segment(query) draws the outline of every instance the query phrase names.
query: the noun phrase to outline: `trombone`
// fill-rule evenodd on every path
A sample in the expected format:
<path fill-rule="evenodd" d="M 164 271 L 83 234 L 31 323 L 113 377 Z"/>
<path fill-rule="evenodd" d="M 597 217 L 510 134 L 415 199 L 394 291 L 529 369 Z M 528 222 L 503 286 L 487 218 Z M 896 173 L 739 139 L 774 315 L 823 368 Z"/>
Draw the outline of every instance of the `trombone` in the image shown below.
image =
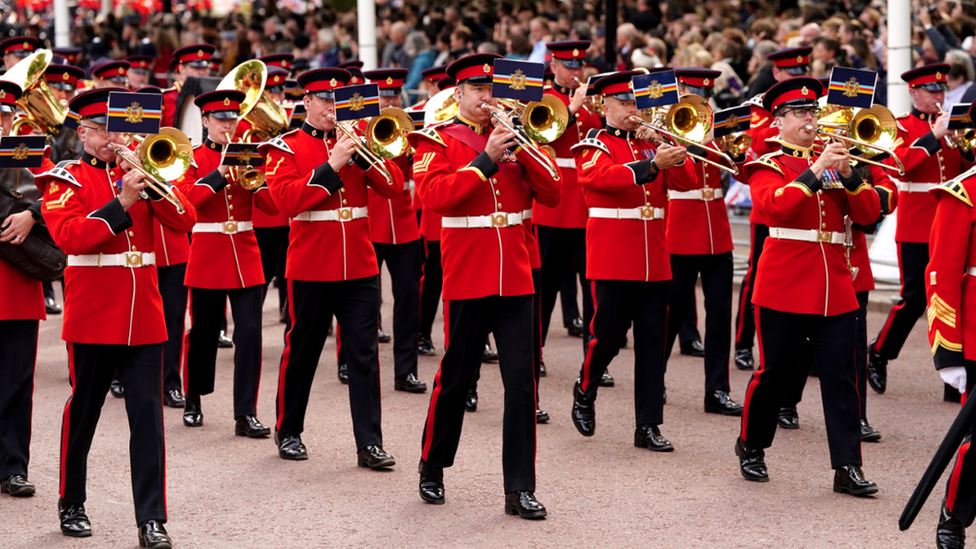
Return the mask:
<path fill-rule="evenodd" d="M 897 171 L 899 175 L 904 175 L 905 167 L 893 151 L 894 145 L 897 135 L 897 126 L 894 118 L 889 109 L 881 105 L 873 105 L 872 107 L 859 109 L 842 107 L 833 111 L 818 121 L 816 131 L 822 142 L 833 138 L 844 142 L 859 149 L 865 155 L 851 160 L 890 170 Z M 891 166 L 866 158 L 867 155 L 875 156 L 886 152 L 898 166 Z"/>
<path fill-rule="evenodd" d="M 241 187 L 246 190 L 253 191 L 264 185 L 266 181 L 264 173 L 250 164 L 243 166 L 234 166 L 230 168 Z M 228 144 L 233 142 L 232 135 L 228 132 L 223 132 Z M 238 143 L 244 143 L 249 142 L 243 139 Z"/>
<path fill-rule="evenodd" d="M 561 180 L 560 172 L 549 153 L 545 151 L 525 133 L 520 131 L 509 121 L 507 113 L 499 108 L 483 102 L 480 106 L 482 110 L 489 113 L 496 123 L 512 131 L 516 141 L 526 152 L 529 156 L 543 167 L 555 181 Z M 528 118 L 532 117 L 527 105 L 522 115 L 530 114 Z"/>
<path fill-rule="evenodd" d="M 364 138 L 359 136 L 354 130 L 348 127 L 343 122 L 339 122 L 333 114 L 329 114 L 328 119 L 334 122 L 337 130 L 342 132 L 348 137 L 353 140 L 355 152 L 362 156 L 370 165 L 378 170 L 382 176 L 386 179 L 387 183 L 392 185 L 393 179 L 391 174 L 383 162 L 383 158 L 374 152 Z"/>
<path fill-rule="evenodd" d="M 409 152 L 410 147 L 406 136 L 414 127 L 413 119 L 402 109 L 395 107 L 388 107 L 381 110 L 380 115 L 369 120 L 364 136 L 367 146 L 380 157 L 387 159 L 397 158 Z"/>
<path fill-rule="evenodd" d="M 126 161 L 132 169 L 142 174 L 147 182 L 147 186 L 175 207 L 180 214 L 186 211 L 181 201 L 174 191 L 171 182 L 183 176 L 192 164 L 192 146 L 188 138 L 178 128 L 162 127 L 160 133 L 143 137 L 128 135 L 124 145 L 112 144 L 112 151 L 122 160 Z M 131 151 L 128 147 L 133 141 L 140 142 L 135 151 Z"/>
<path fill-rule="evenodd" d="M 553 95 L 544 95 L 541 101 L 533 101 L 524 105 L 520 102 L 502 98 L 496 100 L 498 104 L 518 115 L 527 136 L 537 143 L 548 144 L 558 139 L 566 130 L 568 123 L 569 115 L 567 107 Z"/>

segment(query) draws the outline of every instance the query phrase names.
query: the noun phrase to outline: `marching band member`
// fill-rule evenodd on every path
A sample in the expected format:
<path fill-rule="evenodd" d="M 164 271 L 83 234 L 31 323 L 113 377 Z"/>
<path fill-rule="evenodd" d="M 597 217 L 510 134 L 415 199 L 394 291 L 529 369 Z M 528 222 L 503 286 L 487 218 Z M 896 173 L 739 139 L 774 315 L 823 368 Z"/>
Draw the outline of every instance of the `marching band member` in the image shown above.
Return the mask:
<path fill-rule="evenodd" d="M 161 357 L 166 331 L 155 266 L 152 221 L 155 217 L 176 230 L 189 232 L 197 218 L 194 208 L 177 189 L 171 192 L 184 204 L 182 212 L 152 191 L 150 200 L 140 199 L 147 186 L 145 176 L 133 168 L 127 172 L 116 164 L 115 147 L 124 147 L 119 134 L 106 131 L 109 92 L 125 89 L 106 88 L 84 92 L 72 100 L 69 107 L 81 116 L 78 133 L 86 152 L 79 161 L 64 162 L 39 178 L 47 188 L 42 212 L 54 240 L 69 257 L 65 274 L 67 293 L 62 338 L 67 342 L 72 394 L 64 408 L 61 463 L 59 512 L 62 534 L 76 538 L 93 534 L 84 508 L 88 453 L 113 372 L 117 370 L 124 387 L 131 436 L 130 463 L 140 547 L 170 548 L 171 544 L 163 524 L 166 520 L 165 493 L 165 447 L 163 434 Z M 104 299 L 108 290 L 118 299 Z"/>
<path fill-rule="evenodd" d="M 83 78 L 85 74 L 83 70 L 77 67 L 70 65 L 51 64 L 45 71 L 45 79 L 55 99 L 66 104 L 74 97 L 79 80 Z"/>
<path fill-rule="evenodd" d="M 286 277 L 289 290 L 290 328 L 287 332 L 279 376 L 275 440 L 281 459 L 307 460 L 307 451 L 300 437 L 315 371 L 333 314 L 344 328 L 343 336 L 349 365 L 349 393 L 360 467 L 387 468 L 396 462 L 382 447 L 379 365 L 376 333 L 380 297 L 376 256 L 369 239 L 367 185 L 386 197 L 395 197 L 403 191 L 403 175 L 393 162 L 383 162 L 391 178 L 386 180 L 379 168 L 365 162 L 355 150 L 354 140 L 344 132 L 336 132 L 334 90 L 349 83 L 350 73 L 339 69 L 321 69 L 304 73 L 298 81 L 306 93 L 303 101 L 308 114 L 302 129 L 291 132 L 259 147 L 266 159 L 266 180 L 277 205 L 292 220 Z"/>
<path fill-rule="evenodd" d="M 149 55 L 132 55 L 125 58 L 130 64 L 127 74 L 129 87 L 134 91 L 150 85 L 150 79 L 152 75 L 152 69 L 154 62 L 154 58 Z"/>
<path fill-rule="evenodd" d="M 481 362 L 486 337 L 494 332 L 499 351 L 499 365 L 505 390 L 505 408 L 503 432 L 503 470 L 506 513 L 529 519 L 545 517 L 545 507 L 535 499 L 535 395 L 531 335 L 533 285 L 523 222 L 526 196 L 534 191 L 539 201 L 554 207 L 559 198 L 559 184 L 535 161 L 527 158 L 507 125 L 491 127 L 493 61 L 501 56 L 490 54 L 474 54 L 461 58 L 448 66 L 448 74 L 459 82 L 454 94 L 460 110 L 453 120 L 409 135 L 415 150 L 414 175 L 424 206 L 442 215 L 442 256 L 446 351 L 435 380 L 422 439 L 419 492 L 424 502 L 441 505 L 445 500 L 443 469 L 453 465 L 462 427 L 466 396 Z"/>
<path fill-rule="evenodd" d="M 943 141 L 948 132 L 949 113 L 939 114 L 947 86 L 948 64 L 933 64 L 914 69 L 901 75 L 902 79 L 908 83 L 913 103 L 913 110 L 898 117 L 898 141 L 893 153 L 902 161 L 906 172 L 898 183 L 900 205 L 895 237 L 898 248 L 898 260 L 902 284 L 901 301 L 892 308 L 883 327 L 869 347 L 868 382 L 874 391 L 882 395 L 886 389 L 888 361 L 896 358 L 915 323 L 926 312 L 924 270 L 929 258 L 929 238 L 938 200 L 928 192 L 932 188 L 961 174 L 973 160 L 972 153 L 963 154 L 960 150 L 948 147 Z M 946 394 L 948 399 L 954 398 L 947 387 Z"/>
<path fill-rule="evenodd" d="M 208 136 L 194 150 L 194 164 L 181 180 L 180 188 L 197 209 L 199 222 L 194 226 L 186 270 L 185 285 L 190 288 L 191 326 L 187 333 L 183 375 L 186 404 L 183 417 L 184 424 L 189 427 L 202 426 L 203 420 L 200 397 L 213 392 L 217 352 L 217 342 L 225 303 L 229 299 L 235 324 L 234 411 L 236 435 L 257 438 L 268 436 L 271 430 L 259 422 L 256 416 L 256 404 L 261 371 L 261 304 L 263 300 L 264 279 L 260 264 L 260 253 L 252 229 L 252 212 L 255 206 L 270 214 L 278 213 L 267 188 L 248 189 L 243 187 L 236 171 L 221 164 L 228 137 L 234 133 L 245 94 L 235 89 L 205 93 L 193 100 L 200 109 Z"/>
<path fill-rule="evenodd" d="M 879 194 L 852 169 L 846 144 L 830 143 L 819 156 L 811 151 L 817 135 L 818 99 L 824 89 L 817 79 L 798 77 L 776 83 L 763 97 L 763 107 L 774 115 L 774 124 L 780 131 L 781 150 L 753 161 L 750 182 L 753 200 L 762 211 L 770 232 L 759 262 L 753 298 L 761 364 L 747 388 L 741 430 L 735 449 L 744 479 L 766 483 L 769 478 L 764 459 L 765 449 L 771 446 L 776 430 L 778 411 L 788 384 L 797 373 L 796 350 L 808 337 L 814 361 L 818 366 L 834 480 L 833 491 L 862 496 L 877 492 L 877 485 L 865 479 L 861 470 L 859 400 L 856 388 L 854 354 L 858 304 L 845 251 L 845 215 L 858 224 L 875 223 L 880 213 Z"/>
<path fill-rule="evenodd" d="M 6 70 L 9 70 L 20 61 L 33 53 L 42 47 L 41 41 L 35 37 L 31 36 L 16 36 L 0 41 L 0 53 L 2 53 Z"/>
<path fill-rule="evenodd" d="M 163 95 L 164 99 L 163 103 L 161 123 L 161 127 L 174 127 L 176 123 L 176 104 L 179 93 L 187 77 L 192 76 L 201 77 L 208 76 L 211 60 L 215 51 L 215 47 L 208 44 L 196 44 L 180 48 L 173 52 L 173 59 L 171 66 L 175 65 L 174 77 L 173 86 L 164 90 Z"/>
<path fill-rule="evenodd" d="M 664 217 L 667 189 L 688 190 L 698 183 L 686 159 L 685 147 L 666 145 L 656 146 L 649 141 L 649 130 L 639 126 L 632 79 L 640 71 L 615 72 L 598 80 L 593 86 L 602 95 L 607 124 L 604 130 L 592 130 L 573 150 L 589 215 L 586 229 L 587 259 L 586 277 L 592 282 L 595 309 L 591 327 L 592 333 L 578 379 L 573 389 L 572 421 L 582 436 L 594 436 L 596 427 L 595 402 L 599 383 L 606 368 L 622 347 L 631 323 L 634 327 L 636 447 L 662 452 L 673 451 L 673 446 L 661 433 L 659 427 L 663 422 L 665 324 L 671 271 L 669 265 Z"/>
<path fill-rule="evenodd" d="M 112 61 L 99 64 L 91 68 L 91 73 L 93 80 L 93 89 L 109 87 L 123 87 L 128 88 L 128 72 L 130 65 L 128 61 Z"/>

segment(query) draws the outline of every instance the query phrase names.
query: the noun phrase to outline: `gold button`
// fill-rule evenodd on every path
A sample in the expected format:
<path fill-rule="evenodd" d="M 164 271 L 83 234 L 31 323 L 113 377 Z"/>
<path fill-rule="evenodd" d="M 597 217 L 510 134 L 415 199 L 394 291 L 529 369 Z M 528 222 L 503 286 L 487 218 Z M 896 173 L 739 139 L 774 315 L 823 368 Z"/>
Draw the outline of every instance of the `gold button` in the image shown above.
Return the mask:
<path fill-rule="evenodd" d="M 230 216 L 229 217 L 229 221 L 234 221 L 234 216 L 232 215 Z"/>
<path fill-rule="evenodd" d="M 499 209 L 503 208 L 503 205 L 500 203 L 498 203 L 497 206 Z"/>
<path fill-rule="evenodd" d="M 645 191 L 645 193 L 648 197 L 651 194 L 650 191 Z"/>
<path fill-rule="evenodd" d="M 496 190 L 495 192 L 496 196 L 499 196 L 501 194 L 501 190 Z"/>
<path fill-rule="evenodd" d="M 822 228 L 827 228 L 827 224 L 826 223 L 822 223 Z"/>
<path fill-rule="evenodd" d="M 347 205 L 348 201 L 347 203 L 347 200 L 343 199 L 342 202 L 343 205 Z"/>
<path fill-rule="evenodd" d="M 130 237 L 134 237 L 134 231 L 128 231 L 128 236 Z"/>
<path fill-rule="evenodd" d="M 825 201 L 823 200 L 821 200 L 821 205 L 825 205 Z"/>
<path fill-rule="evenodd" d="M 137 248 L 134 244 L 131 249 L 132 251 L 136 251 L 137 249 Z"/>
<path fill-rule="evenodd" d="M 344 193 L 345 191 L 345 189 L 344 188 L 340 188 L 340 193 Z"/>
<path fill-rule="evenodd" d="M 497 180 L 496 178 L 492 178 L 490 181 L 491 184 L 497 184 Z"/>
<path fill-rule="evenodd" d="M 230 205 L 228 206 L 230 210 L 233 210 L 234 208 L 234 206 L 232 205 Z"/>
<path fill-rule="evenodd" d="M 705 173 L 704 177 L 707 179 L 709 176 L 709 174 L 707 173 Z"/>
<path fill-rule="evenodd" d="M 646 202 L 645 206 L 649 206 L 647 207 L 651 206 L 651 203 L 650 202 Z"/>
<path fill-rule="evenodd" d="M 228 200 L 230 200 L 234 197 L 230 194 L 228 194 L 227 197 Z"/>

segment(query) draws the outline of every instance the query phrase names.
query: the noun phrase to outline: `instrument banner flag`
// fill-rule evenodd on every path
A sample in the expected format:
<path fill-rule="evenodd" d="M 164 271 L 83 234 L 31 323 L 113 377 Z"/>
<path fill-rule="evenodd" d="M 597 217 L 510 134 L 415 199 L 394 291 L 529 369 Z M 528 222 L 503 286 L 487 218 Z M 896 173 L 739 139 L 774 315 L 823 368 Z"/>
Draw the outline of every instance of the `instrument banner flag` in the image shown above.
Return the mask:
<path fill-rule="evenodd" d="M 950 109 L 950 116 L 947 128 L 948 130 L 969 129 L 976 128 L 976 123 L 970 118 L 968 113 L 970 106 L 969 104 L 953 104 Z"/>
<path fill-rule="evenodd" d="M 378 84 L 365 84 L 354 86 L 345 86 L 335 89 L 335 109 L 337 121 L 346 121 L 378 116 L 380 115 Z"/>
<path fill-rule="evenodd" d="M 159 134 L 163 98 L 162 94 L 115 92 L 110 92 L 108 106 L 108 119 L 107 130 L 111 132 L 134 134 Z"/>
<path fill-rule="evenodd" d="M 222 165 L 229 166 L 244 166 L 259 167 L 264 164 L 264 158 L 258 151 L 258 147 L 262 143 L 230 143 L 226 147 L 222 163 Z"/>
<path fill-rule="evenodd" d="M 304 123 L 307 113 L 303 103 L 297 101 L 294 105 L 289 123 L 289 130 L 300 129 Z"/>
<path fill-rule="evenodd" d="M 425 115 L 425 111 L 421 110 L 416 110 L 414 111 L 410 110 L 406 111 L 413 121 L 415 130 L 419 130 L 424 128 Z"/>
<path fill-rule="evenodd" d="M 45 136 L 7 136 L 0 138 L 0 169 L 19 168 L 36 168 L 41 166 L 47 141 Z"/>
<path fill-rule="evenodd" d="M 535 62 L 496 59 L 493 64 L 493 75 L 492 96 L 496 98 L 510 99 L 524 102 L 541 101 L 544 93 L 544 64 Z"/>
<path fill-rule="evenodd" d="M 734 133 L 748 131 L 751 127 L 751 108 L 748 104 L 736 107 L 721 110 L 714 113 L 714 124 L 713 126 L 714 138 L 722 137 Z"/>
<path fill-rule="evenodd" d="M 828 88 L 827 103 L 833 105 L 838 105 L 843 107 L 870 108 L 872 104 L 878 76 L 877 72 L 839 67 L 834 67 L 831 71 Z"/>
<path fill-rule="evenodd" d="M 679 98 L 676 75 L 673 70 L 655 72 L 647 75 L 638 75 L 633 77 L 632 83 L 637 109 L 642 110 L 672 105 L 679 102 Z"/>
<path fill-rule="evenodd" d="M 66 128 L 77 130 L 79 126 L 80 117 L 78 113 L 69 109 L 66 112 L 66 116 L 63 125 Z"/>

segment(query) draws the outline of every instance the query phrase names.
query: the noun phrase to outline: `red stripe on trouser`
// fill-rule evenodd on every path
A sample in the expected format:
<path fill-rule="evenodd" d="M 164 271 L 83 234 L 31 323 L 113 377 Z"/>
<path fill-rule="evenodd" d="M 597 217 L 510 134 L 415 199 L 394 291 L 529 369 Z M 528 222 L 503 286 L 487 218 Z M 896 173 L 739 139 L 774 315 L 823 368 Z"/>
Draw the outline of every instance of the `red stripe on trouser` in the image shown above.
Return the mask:
<path fill-rule="evenodd" d="M 64 408 L 63 417 L 60 464 L 60 482 L 59 495 L 64 498 L 66 465 L 65 461 L 70 431 L 70 408 L 73 398 L 74 391 L 77 386 L 76 375 L 74 361 L 74 344 L 70 342 L 66 342 L 69 358 L 69 377 L 71 382 L 72 394 L 67 401 Z"/>
<path fill-rule="evenodd" d="M 756 266 L 753 260 L 754 254 L 750 252 L 750 259 L 748 268 L 743 280 L 742 286 L 740 290 L 740 299 L 737 317 L 737 321 L 735 341 L 737 348 L 741 341 L 744 324 L 747 318 L 745 315 L 750 314 L 749 307 L 749 297 L 751 293 L 753 275 L 756 271 Z M 752 223 L 750 234 L 750 251 L 755 250 L 755 225 Z"/>
<path fill-rule="evenodd" d="M 433 437 L 435 416 L 437 402 L 442 388 L 441 381 L 441 373 L 444 361 L 443 357 L 434 379 L 434 388 L 432 392 L 425 429 L 422 453 L 422 460 L 427 461 Z M 449 301 L 444 299 L 444 307 L 443 311 L 444 317 L 445 348 L 447 348 L 449 337 L 449 327 L 450 323 L 449 308 Z"/>
<path fill-rule="evenodd" d="M 757 339 L 760 362 L 759 368 L 755 371 L 747 388 L 743 408 L 740 437 L 743 441 L 748 442 L 746 435 L 748 422 L 750 402 L 755 388 L 759 384 L 760 376 L 765 368 L 766 363 L 764 355 L 764 349 L 762 333 L 760 322 L 760 311 L 756 309 L 755 319 Z"/>
<path fill-rule="evenodd" d="M 950 478 L 946 501 L 946 508 L 952 513 L 956 497 L 961 473 L 963 469 L 965 456 L 970 446 L 970 443 L 964 443 L 959 449 L 957 459 Z"/>
<path fill-rule="evenodd" d="M 335 327 L 336 351 L 336 356 L 338 361 L 342 355 L 342 340 L 340 334 L 340 327 L 337 320 Z"/>
<path fill-rule="evenodd" d="M 585 394 L 589 383 L 590 373 L 590 365 L 593 352 L 597 339 L 594 329 L 594 325 L 597 314 L 597 294 L 595 280 L 591 280 L 591 294 L 593 302 L 594 311 L 590 326 L 591 339 L 587 346 L 587 349 L 583 365 L 582 378 L 580 381 L 581 389 Z"/>
<path fill-rule="evenodd" d="M 185 327 L 183 336 L 181 356 L 182 360 L 183 388 L 185 396 L 189 394 L 189 385 L 188 381 L 189 377 L 188 366 L 188 352 L 189 340 L 188 342 L 189 333 L 192 328 L 194 323 L 193 318 L 192 295 L 192 291 L 187 291 L 187 306 L 190 317 L 190 322 L 189 327 Z"/>
<path fill-rule="evenodd" d="M 897 243 L 897 251 L 899 272 L 901 288 L 898 295 L 901 299 L 900 303 L 894 305 L 890 311 L 885 323 L 876 340 L 875 347 L 876 352 L 880 351 L 893 321 L 901 310 L 905 307 L 906 303 L 902 295 L 904 291 L 904 279 L 902 257 L 902 243 Z"/>
<path fill-rule="evenodd" d="M 291 333 L 295 327 L 295 310 L 293 286 L 293 280 L 286 279 L 288 295 L 288 303 L 290 323 L 289 328 L 285 335 L 285 346 L 282 355 L 279 371 L 279 378 L 277 400 L 277 408 L 276 429 L 280 431 L 281 423 L 284 412 L 285 388 L 285 382 L 288 362 L 290 357 L 291 337 Z"/>

